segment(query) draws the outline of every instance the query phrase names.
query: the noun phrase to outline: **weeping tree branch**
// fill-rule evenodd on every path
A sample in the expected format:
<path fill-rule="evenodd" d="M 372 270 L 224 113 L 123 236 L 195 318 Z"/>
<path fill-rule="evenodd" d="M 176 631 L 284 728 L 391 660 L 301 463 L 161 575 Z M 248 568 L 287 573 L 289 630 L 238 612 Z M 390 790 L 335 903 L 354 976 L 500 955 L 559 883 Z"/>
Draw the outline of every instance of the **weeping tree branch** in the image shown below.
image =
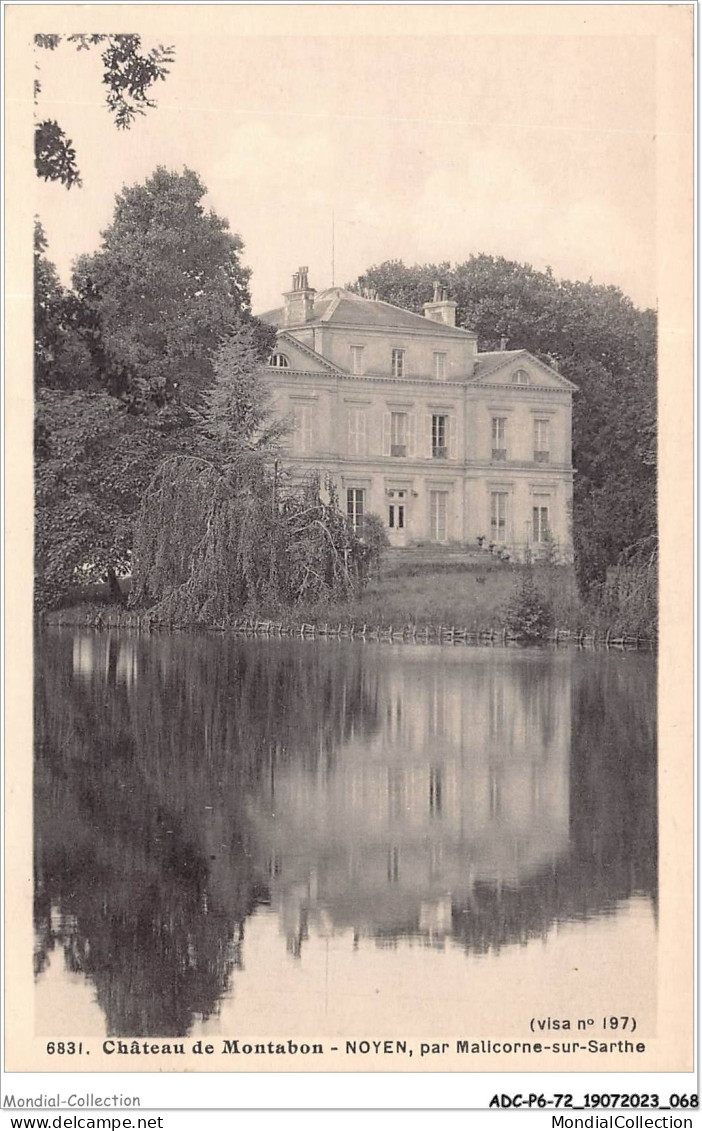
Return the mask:
<path fill-rule="evenodd" d="M 315 478 L 274 506 L 275 477 L 261 459 L 237 468 L 220 468 L 197 456 L 171 456 L 160 465 L 145 492 L 136 525 L 131 605 L 149 608 L 154 618 L 180 624 L 221 623 L 261 607 L 292 608 L 303 600 L 314 601 L 349 596 L 364 583 L 375 558 L 368 545 L 359 539 L 340 512 L 333 489 L 327 483 L 324 498 L 319 480 Z"/>

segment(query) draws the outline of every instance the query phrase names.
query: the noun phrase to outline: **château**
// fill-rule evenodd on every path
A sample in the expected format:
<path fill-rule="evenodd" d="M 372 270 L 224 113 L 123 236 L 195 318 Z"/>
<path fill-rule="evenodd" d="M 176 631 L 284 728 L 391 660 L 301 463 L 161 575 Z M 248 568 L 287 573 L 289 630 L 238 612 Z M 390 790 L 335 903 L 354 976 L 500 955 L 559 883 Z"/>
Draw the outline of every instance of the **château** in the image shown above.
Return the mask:
<path fill-rule="evenodd" d="M 476 332 L 456 325 L 457 305 L 438 281 L 422 316 L 371 296 L 336 287 L 318 292 L 309 284 L 307 267 L 298 269 L 281 307 L 259 316 L 278 331 L 275 348 L 265 368 L 276 412 L 291 423 L 286 461 L 297 478 L 316 471 L 330 476 L 351 525 L 362 530 L 364 516 L 372 512 L 381 517 L 393 546 L 410 546 L 431 543 L 491 547 L 514 556 L 554 554 L 562 561 L 572 558 L 571 515 L 572 492 L 571 415 L 574 385 L 550 365 L 521 348 L 479 352 Z"/>

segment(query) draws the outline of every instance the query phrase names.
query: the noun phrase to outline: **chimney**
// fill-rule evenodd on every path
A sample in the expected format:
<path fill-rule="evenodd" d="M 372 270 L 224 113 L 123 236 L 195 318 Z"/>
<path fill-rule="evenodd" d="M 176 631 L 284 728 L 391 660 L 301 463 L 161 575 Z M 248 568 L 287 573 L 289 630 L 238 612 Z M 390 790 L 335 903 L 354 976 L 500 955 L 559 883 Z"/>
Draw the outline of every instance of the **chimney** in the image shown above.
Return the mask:
<path fill-rule="evenodd" d="M 505 351 L 507 347 L 508 339 L 504 334 L 500 339 L 500 351 Z"/>
<path fill-rule="evenodd" d="M 457 303 L 448 298 L 448 288 L 442 285 L 439 281 L 434 281 L 433 301 L 424 304 L 424 314 L 428 319 L 450 326 L 456 326 L 456 315 Z"/>
<path fill-rule="evenodd" d="M 284 294 L 285 304 L 285 326 L 299 325 L 310 320 L 313 316 L 314 297 L 316 293 L 315 289 L 310 287 L 308 281 L 308 267 L 300 267 L 292 278 L 292 289 Z"/>

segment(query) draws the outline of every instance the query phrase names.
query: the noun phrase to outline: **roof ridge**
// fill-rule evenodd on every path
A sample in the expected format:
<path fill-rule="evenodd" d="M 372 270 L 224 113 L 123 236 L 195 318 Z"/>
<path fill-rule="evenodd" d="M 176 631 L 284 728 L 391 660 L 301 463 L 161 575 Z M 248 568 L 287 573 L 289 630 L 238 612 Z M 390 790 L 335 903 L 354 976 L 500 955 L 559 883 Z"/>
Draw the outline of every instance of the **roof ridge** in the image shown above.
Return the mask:
<path fill-rule="evenodd" d="M 524 348 L 518 348 L 520 349 L 508 350 L 494 350 L 478 351 L 478 357 L 513 355 L 515 354 L 529 352 Z"/>
<path fill-rule="evenodd" d="M 370 314 L 373 309 L 377 312 L 376 317 L 369 317 L 369 326 L 380 323 L 390 329 L 395 325 L 400 328 L 412 329 L 451 335 L 465 335 L 477 340 L 476 332 L 465 327 L 430 318 L 413 310 L 405 308 L 381 298 L 370 299 L 344 287 L 330 287 L 316 293 L 313 304 L 312 317 L 308 320 L 307 325 L 321 324 L 332 325 L 336 314 L 339 324 L 344 324 L 343 302 L 349 302 L 360 308 L 366 308 Z M 284 329 L 285 307 L 277 307 L 256 316 Z M 319 304 L 325 307 L 322 313 L 316 313 L 314 308 Z M 387 321 L 395 312 L 400 317 L 393 322 Z M 349 318 L 349 325 L 356 323 L 357 318 Z"/>

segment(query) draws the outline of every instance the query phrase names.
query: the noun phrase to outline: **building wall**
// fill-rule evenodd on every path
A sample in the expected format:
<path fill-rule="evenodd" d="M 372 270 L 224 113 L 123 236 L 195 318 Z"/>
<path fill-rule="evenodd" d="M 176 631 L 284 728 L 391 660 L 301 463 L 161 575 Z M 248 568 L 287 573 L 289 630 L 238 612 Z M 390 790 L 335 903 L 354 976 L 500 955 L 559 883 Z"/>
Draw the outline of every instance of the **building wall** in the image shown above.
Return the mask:
<path fill-rule="evenodd" d="M 381 516 L 393 545 L 433 541 L 475 544 L 479 536 L 521 555 L 527 545 L 535 552 L 546 552 L 545 526 L 556 544 L 559 556 L 568 560 L 572 552 L 570 521 L 572 494 L 571 443 L 571 392 L 524 354 L 513 364 L 530 369 L 530 385 L 517 386 L 509 367 L 485 384 L 468 383 L 466 367 L 472 372 L 475 339 L 458 340 L 433 332 L 428 319 L 427 334 L 321 327 L 294 329 L 293 335 L 347 372 L 299 370 L 300 358 L 292 359 L 290 369 L 264 370 L 273 392 L 274 411 L 291 425 L 284 459 L 296 477 L 318 470 L 331 476 L 346 511 L 349 491 L 363 491 L 363 512 Z M 391 377 L 391 351 L 401 339 L 408 341 L 404 379 Z M 435 351 L 447 354 L 446 380 L 411 375 L 411 369 L 432 369 Z M 363 346 L 364 376 L 350 373 L 352 345 Z M 452 380 L 454 370 L 462 368 L 463 375 Z"/>
<path fill-rule="evenodd" d="M 446 377 L 450 380 L 460 380 L 472 376 L 476 353 L 476 338 L 458 330 L 456 338 L 440 331 L 431 332 L 431 321 L 427 319 L 428 332 L 420 334 L 413 330 L 393 330 L 362 328 L 326 328 L 317 332 L 315 349 L 341 368 L 352 370 L 352 346 L 362 347 L 362 375 L 391 375 L 392 348 L 405 350 L 405 377 L 435 380 L 435 352 L 445 355 Z"/>

